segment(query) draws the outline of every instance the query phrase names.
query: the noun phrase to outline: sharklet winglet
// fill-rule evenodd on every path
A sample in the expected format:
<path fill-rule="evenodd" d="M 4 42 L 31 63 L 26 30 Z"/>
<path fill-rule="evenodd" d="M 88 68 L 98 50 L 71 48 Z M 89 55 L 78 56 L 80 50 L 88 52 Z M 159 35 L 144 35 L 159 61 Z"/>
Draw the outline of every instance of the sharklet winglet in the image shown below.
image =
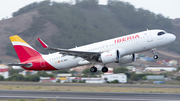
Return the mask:
<path fill-rule="evenodd" d="M 43 47 L 44 48 L 48 48 L 48 45 L 45 43 L 39 38 L 38 39 L 38 40 L 41 44 Z"/>

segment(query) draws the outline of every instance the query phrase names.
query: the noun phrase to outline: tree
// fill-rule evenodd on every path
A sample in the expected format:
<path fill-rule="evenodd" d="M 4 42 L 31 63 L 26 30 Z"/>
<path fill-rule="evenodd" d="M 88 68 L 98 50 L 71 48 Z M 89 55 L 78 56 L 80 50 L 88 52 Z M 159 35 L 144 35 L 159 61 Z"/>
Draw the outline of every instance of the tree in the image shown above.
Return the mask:
<path fill-rule="evenodd" d="M 94 75 L 98 75 L 102 73 L 101 71 L 97 70 L 97 72 L 93 73 L 91 72 L 89 68 L 86 69 L 81 73 L 85 74 L 82 76 L 86 77 L 90 76 L 97 77 Z"/>
<path fill-rule="evenodd" d="M 177 75 L 176 80 L 180 81 L 180 76 L 178 76 Z"/>
<path fill-rule="evenodd" d="M 76 0 L 76 4 L 77 6 L 82 8 L 85 9 L 94 9 L 98 8 L 98 4 L 99 0 L 82 0 L 81 2 L 77 0 Z"/>
<path fill-rule="evenodd" d="M 175 71 L 179 72 L 180 71 L 180 67 L 177 67 L 177 70 Z"/>
<path fill-rule="evenodd" d="M 44 71 L 39 71 L 38 74 L 39 76 L 46 77 L 54 77 L 54 75 L 52 74 L 48 74 Z"/>
<path fill-rule="evenodd" d="M 64 73 L 70 73 L 66 70 L 57 70 L 55 71 L 51 71 L 55 74 Z"/>
<path fill-rule="evenodd" d="M 5 80 L 10 81 L 24 81 L 24 79 L 25 79 L 23 75 L 19 74 L 13 74 L 13 75 Z"/>
<path fill-rule="evenodd" d="M 139 79 L 138 75 L 136 73 L 132 73 L 130 76 L 130 79 L 133 80 L 138 81 Z"/>
<path fill-rule="evenodd" d="M 114 73 L 124 73 L 128 72 L 128 69 L 124 67 L 118 67 L 114 69 Z"/>
<path fill-rule="evenodd" d="M 115 81 L 111 81 L 111 83 L 119 83 L 119 81 L 117 80 L 113 80 Z"/>
<path fill-rule="evenodd" d="M 107 82 L 108 78 L 107 80 L 106 76 L 104 79 L 107 84 Z"/>
<path fill-rule="evenodd" d="M 0 81 L 4 81 L 4 77 L 2 76 L 0 76 Z"/>
<path fill-rule="evenodd" d="M 40 76 L 37 74 L 33 74 L 35 75 L 29 75 L 25 77 L 25 81 L 31 81 L 36 82 L 40 80 Z"/>
<path fill-rule="evenodd" d="M 90 69 L 85 69 L 85 71 L 84 69 L 82 73 L 85 75 L 92 75 L 92 71 L 91 73 Z"/>
<path fill-rule="evenodd" d="M 70 72 L 73 76 L 77 76 L 77 72 L 78 71 L 74 70 Z"/>
<path fill-rule="evenodd" d="M 143 79 L 141 80 L 146 80 L 146 76 L 145 76 L 141 78 Z"/>

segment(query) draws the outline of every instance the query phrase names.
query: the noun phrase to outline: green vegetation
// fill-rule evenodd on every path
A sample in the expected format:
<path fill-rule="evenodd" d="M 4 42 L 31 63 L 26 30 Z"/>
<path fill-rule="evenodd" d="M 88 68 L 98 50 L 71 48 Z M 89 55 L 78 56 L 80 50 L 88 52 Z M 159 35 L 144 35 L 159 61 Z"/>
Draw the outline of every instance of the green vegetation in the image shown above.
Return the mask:
<path fill-rule="evenodd" d="M 14 74 L 5 80 L 9 81 L 24 81 L 24 76 L 20 74 Z"/>
<path fill-rule="evenodd" d="M 118 68 L 114 68 L 114 73 L 124 73 L 128 72 L 128 69 L 124 67 L 116 67 Z"/>
<path fill-rule="evenodd" d="M 176 79 L 178 81 L 180 81 L 180 76 L 177 76 Z"/>
<path fill-rule="evenodd" d="M 119 81 L 117 80 L 113 80 L 115 81 L 111 81 L 110 83 L 119 83 Z"/>
<path fill-rule="evenodd" d="M 91 43 L 98 40 L 98 37 L 105 36 L 102 32 L 90 25 L 89 25 L 86 17 L 82 10 L 76 6 L 68 5 L 70 4 L 53 3 L 53 6 L 44 6 L 39 8 L 39 13 L 43 15 L 47 20 L 52 22 L 54 24 L 59 28 L 60 32 L 52 35 L 51 40 L 54 45 L 63 47 L 65 48 L 69 48 L 69 46 L 73 47 L 76 45 L 83 45 L 89 43 Z M 90 38 L 88 37 L 94 37 L 90 40 L 87 40 Z M 79 38 L 79 37 L 81 37 L 80 41 Z M 67 41 L 68 40 L 70 41 Z"/>
<path fill-rule="evenodd" d="M 53 74 L 65 73 L 69 73 L 68 70 L 55 70 L 57 71 L 52 71 Z"/>
<path fill-rule="evenodd" d="M 26 6 L 21 8 L 17 11 L 12 14 L 13 17 L 23 14 L 29 12 L 33 10 L 37 10 L 35 9 L 42 6 L 49 5 L 50 4 L 50 0 L 45 0 L 45 1 L 37 3 L 38 2 L 35 2 Z"/>
<path fill-rule="evenodd" d="M 146 76 L 149 75 L 156 75 L 158 74 L 148 73 L 141 74 L 137 74 L 134 72 L 126 72 L 128 73 L 124 73 L 126 74 L 128 79 L 133 81 L 146 80 Z M 165 74 L 161 74 L 159 75 L 164 75 L 165 77 Z"/>
<path fill-rule="evenodd" d="M 130 74 L 130 79 L 134 81 L 137 81 L 142 77 L 138 76 L 138 74 L 134 73 L 133 73 Z"/>
<path fill-rule="evenodd" d="M 4 77 L 2 76 L 0 76 L 0 81 L 4 81 Z"/>
<path fill-rule="evenodd" d="M 108 6 L 115 15 L 118 20 L 123 23 L 126 27 L 138 30 L 143 30 L 147 28 L 149 29 L 158 28 L 163 29 L 167 29 L 171 30 L 172 28 L 171 20 L 167 18 L 160 14 L 157 15 L 147 10 L 145 10 L 141 8 L 137 9 L 132 5 L 126 2 L 123 2 L 115 0 L 109 0 L 108 5 Z"/>
<path fill-rule="evenodd" d="M 48 74 L 44 71 L 40 71 L 36 74 L 31 75 L 27 75 L 25 78 L 23 75 L 15 73 L 10 76 L 10 77 L 4 80 L 8 81 L 29 81 L 38 82 L 40 79 L 40 77 L 54 77 L 54 75 L 52 74 Z M 1 82 L 1 77 L 0 80 Z"/>
<path fill-rule="evenodd" d="M 30 75 L 26 74 L 28 75 L 24 77 L 23 75 L 19 74 L 17 74 L 21 71 L 19 70 L 9 70 L 10 76 L 9 78 L 5 79 L 4 78 L 0 76 L 0 81 L 30 81 L 37 82 L 41 79 L 38 77 L 42 76 L 40 77 L 55 77 L 57 74 L 62 73 L 71 73 L 74 75 L 72 76 L 77 76 L 77 71 L 73 71 L 69 72 L 66 70 L 62 70 L 52 71 L 53 74 L 48 74 L 44 71 L 40 71 L 36 74 Z M 114 73 L 125 73 L 127 75 L 127 79 L 129 80 L 128 84 L 129 83 L 133 81 L 146 80 L 146 76 L 149 75 L 156 75 L 158 74 L 148 73 L 141 74 L 137 74 L 134 72 L 129 72 L 127 68 L 123 67 L 118 67 L 114 69 Z M 83 71 L 82 70 L 83 75 L 79 77 L 97 77 L 101 75 L 103 73 L 99 70 L 98 69 L 96 73 L 94 73 L 90 72 L 89 68 L 88 68 Z M 180 77 L 178 76 L 175 78 L 173 78 L 173 73 L 178 72 L 180 71 L 178 71 L 180 69 L 179 66 L 177 71 L 172 72 L 161 73 L 158 75 L 164 75 L 166 77 L 170 77 L 175 80 L 179 81 L 180 79 Z M 108 81 L 107 78 L 105 78 L 103 79 L 107 82 Z M 82 81 L 78 81 L 76 80 L 73 82 L 80 82 Z M 116 83 L 116 81 L 111 82 L 114 83 Z M 82 83 L 84 82 L 83 80 Z"/>
<path fill-rule="evenodd" d="M 22 31 L 24 32 L 19 33 L 19 35 L 26 36 L 30 36 L 34 35 L 41 34 L 44 32 L 43 29 L 46 28 L 45 25 L 47 22 L 43 17 L 37 17 L 39 18 L 33 17 L 33 22 L 30 27 L 26 30 Z"/>
<path fill-rule="evenodd" d="M 9 71 L 9 76 L 11 76 L 15 74 L 19 74 L 17 73 L 24 71 L 22 70 L 18 70 L 11 69 L 7 70 Z"/>
<path fill-rule="evenodd" d="M 0 81 L 30 81 L 37 82 L 41 79 L 38 77 L 42 76 L 40 77 L 56 77 L 54 76 L 60 73 L 70 73 L 66 70 L 62 70 L 52 71 L 53 74 L 48 74 L 44 71 L 40 71 L 36 74 L 24 76 L 20 74 L 17 74 L 21 71 L 14 70 L 10 70 L 9 73 L 10 73 L 10 77 L 6 79 L 5 79 L 0 76 Z M 151 73 L 141 74 L 137 74 L 134 72 L 128 72 L 128 69 L 124 67 L 119 67 L 114 69 L 114 73 L 125 73 L 127 76 L 128 80 L 133 81 L 146 80 L 146 76 L 149 75 L 158 75 L 156 74 Z M 89 68 L 88 68 L 83 71 L 82 70 L 83 75 L 79 77 L 99 77 L 97 76 L 102 74 L 103 73 L 99 70 L 96 71 L 98 72 L 94 73 L 90 72 Z M 166 77 L 173 77 L 173 73 L 172 72 L 168 72 L 166 73 L 162 73 L 159 75 L 164 75 Z M 75 77 L 76 75 L 77 71 L 73 71 L 71 72 Z M 180 80 L 179 78 L 180 78 L 180 77 L 177 77 L 178 78 L 174 78 L 174 80 Z M 107 82 L 108 81 L 107 78 L 103 79 Z M 82 81 L 78 81 L 76 80 L 73 82 L 80 82 Z M 116 83 L 116 81 L 112 81 L 114 82 L 110 82 L 112 83 Z M 84 82 L 83 80 L 82 83 Z M 130 83 L 129 81 L 128 83 Z"/>
<path fill-rule="evenodd" d="M 180 71 L 180 67 L 177 67 L 176 73 L 177 72 L 179 72 Z"/>

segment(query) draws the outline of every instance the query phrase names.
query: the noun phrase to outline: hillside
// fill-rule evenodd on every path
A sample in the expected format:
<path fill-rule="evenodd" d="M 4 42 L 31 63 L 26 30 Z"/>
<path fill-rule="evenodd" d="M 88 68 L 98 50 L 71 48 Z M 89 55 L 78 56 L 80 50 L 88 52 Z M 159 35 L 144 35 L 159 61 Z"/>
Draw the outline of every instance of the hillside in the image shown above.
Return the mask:
<path fill-rule="evenodd" d="M 55 2 L 51 3 L 51 2 L 47 0 L 39 3 L 33 3 L 26 6 L 13 13 L 13 18 L 8 19 L 0 21 L 0 56 L 1 56 L 0 60 L 5 62 L 14 61 L 13 57 L 17 57 L 13 48 L 10 43 L 9 36 L 14 35 L 18 35 L 27 41 L 31 45 L 35 48 L 42 53 L 49 53 L 45 50 L 44 50 L 37 40 L 38 37 L 41 38 L 50 45 L 56 47 L 65 48 L 69 48 L 103 40 L 120 36 L 133 33 L 134 32 L 142 31 L 148 29 L 160 28 L 173 33 L 177 35 L 177 41 L 172 44 L 162 48 L 157 48 L 163 51 L 171 51 L 175 53 L 180 53 L 179 45 L 178 42 L 179 38 L 180 26 L 179 20 L 173 20 L 166 18 L 161 15 L 156 15 L 149 11 L 141 9 L 136 9 L 130 4 L 118 1 L 113 1 L 109 2 L 107 6 L 102 5 L 98 5 L 97 0 L 86 0 L 78 2 L 74 5 L 63 3 L 59 3 Z"/>

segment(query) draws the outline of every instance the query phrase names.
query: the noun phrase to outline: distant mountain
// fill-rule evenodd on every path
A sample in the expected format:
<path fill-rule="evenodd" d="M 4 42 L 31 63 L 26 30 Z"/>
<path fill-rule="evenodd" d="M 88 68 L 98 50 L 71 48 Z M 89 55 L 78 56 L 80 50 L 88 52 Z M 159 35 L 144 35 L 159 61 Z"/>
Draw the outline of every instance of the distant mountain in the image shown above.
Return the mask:
<path fill-rule="evenodd" d="M 48 53 L 42 47 L 37 40 L 37 38 L 41 38 L 47 43 L 52 46 L 62 48 L 70 48 L 87 44 L 99 41 L 124 35 L 130 34 L 134 32 L 142 31 L 148 29 L 163 29 L 169 32 L 175 33 L 177 37 L 177 41 L 172 44 L 159 49 L 165 51 L 172 51 L 180 54 L 180 50 L 178 42 L 179 40 L 180 24 L 178 19 L 172 20 L 161 15 L 157 15 L 147 10 L 141 9 L 137 9 L 133 6 L 128 3 L 117 1 L 109 0 L 108 5 L 98 5 L 98 0 L 76 0 L 76 5 L 73 5 L 65 3 L 50 2 L 49 0 L 46 0 L 38 3 L 33 3 L 26 6 L 13 13 L 13 18 L 8 19 L 0 21 L 0 56 L 4 57 L 8 56 L 17 57 L 15 52 L 9 40 L 9 36 L 14 35 L 18 35 L 21 37 L 36 49 L 42 53 Z M 1 61 L 15 61 L 8 58 L 0 58 Z"/>

